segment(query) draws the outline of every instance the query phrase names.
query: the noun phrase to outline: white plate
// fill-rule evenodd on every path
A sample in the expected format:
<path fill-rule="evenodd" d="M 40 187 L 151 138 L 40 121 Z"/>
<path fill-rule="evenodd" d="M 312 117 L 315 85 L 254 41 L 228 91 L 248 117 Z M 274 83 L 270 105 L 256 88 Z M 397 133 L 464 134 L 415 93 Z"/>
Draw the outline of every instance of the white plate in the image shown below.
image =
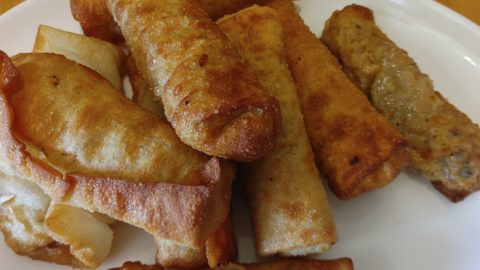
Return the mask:
<path fill-rule="evenodd" d="M 388 187 L 365 195 L 352 201 L 342 202 L 329 195 L 340 239 L 334 248 L 319 258 L 352 257 L 356 270 L 476 270 L 480 269 L 480 193 L 474 194 L 461 203 L 453 204 L 440 195 L 423 179 L 410 172 L 401 175 Z M 367 6 L 374 10 L 378 24 L 401 47 L 407 50 L 423 70 L 431 76 L 437 89 L 455 105 L 470 116 L 476 123 L 480 123 L 480 28 L 468 20 L 432 1 L 418 0 L 391 0 L 387 1 L 369 0 L 362 1 L 324 0 L 305 0 L 297 2 L 302 15 L 315 33 L 319 34 L 325 21 L 333 11 L 353 2 Z M 70 15 L 69 0 L 29 0 L 0 17 L 0 48 L 10 55 L 31 50 L 38 24 L 44 24 L 76 32 L 82 31 Z M 112 252 L 101 269 L 117 266 L 127 260 L 140 260 L 146 263 L 154 262 L 155 245 L 152 239 L 147 234 L 124 224 L 115 225 L 115 238 Z M 234 199 L 234 219 L 240 253 L 239 260 L 243 262 L 257 262 L 246 203 L 239 191 Z M 0 269 L 69 269 L 65 267 L 32 260 L 16 255 L 0 241 Z"/>

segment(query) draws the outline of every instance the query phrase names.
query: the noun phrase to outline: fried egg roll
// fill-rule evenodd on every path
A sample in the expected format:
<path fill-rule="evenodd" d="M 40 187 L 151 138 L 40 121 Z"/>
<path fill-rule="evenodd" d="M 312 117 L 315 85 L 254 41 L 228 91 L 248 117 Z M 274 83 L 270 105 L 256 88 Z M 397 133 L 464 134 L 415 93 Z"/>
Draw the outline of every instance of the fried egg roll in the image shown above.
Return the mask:
<path fill-rule="evenodd" d="M 307 130 L 320 171 L 327 179 L 330 187 L 337 197 L 344 200 L 353 198 L 361 194 L 387 185 L 407 166 L 408 160 L 405 140 L 401 134 L 393 128 L 383 116 L 375 110 L 363 93 L 354 85 L 342 71 L 340 66 L 335 58 L 307 27 L 297 12 L 291 0 L 268 0 L 268 5 L 277 11 L 283 28 L 286 51 L 286 57 L 295 82 Z"/>
<path fill-rule="evenodd" d="M 124 41 L 121 31 L 108 10 L 106 0 L 70 0 L 71 12 L 75 20 L 79 22 L 85 35 L 94 37 L 117 44 Z M 211 18 L 215 20 L 222 17 L 227 14 L 232 14 L 254 3 L 254 0 L 198 0 L 198 2 Z"/>
<path fill-rule="evenodd" d="M 235 238 L 233 231 L 233 227 L 230 216 L 229 216 L 216 232 L 209 236 L 202 248 L 198 249 L 187 247 L 171 241 L 160 239 L 156 239 L 158 249 L 156 259 L 158 264 L 166 267 L 177 268 L 193 268 L 203 266 L 207 264 L 212 268 L 218 265 L 234 260 L 237 256 L 237 252 Z M 138 72 L 133 57 L 129 56 L 127 60 L 127 66 L 126 68 L 132 84 L 133 95 L 132 100 L 142 107 L 150 111 L 165 120 L 162 103 L 155 101 L 153 93 L 149 88 L 145 81 Z"/>
<path fill-rule="evenodd" d="M 261 158 L 272 148 L 275 135 L 281 124 L 278 102 L 268 94 L 245 64 L 243 60 L 218 27 L 201 8 L 197 2 L 187 0 L 143 1 L 109 0 L 108 4 L 115 20 L 120 27 L 137 65 L 139 72 L 153 88 L 155 95 L 162 100 L 166 116 L 182 141 L 188 145 L 207 154 L 244 162 Z"/>
<path fill-rule="evenodd" d="M 202 247 L 209 236 L 218 229 L 227 217 L 234 169 L 228 162 L 206 156 L 181 143 L 170 126 L 151 113 L 139 107 L 114 88 L 107 80 L 88 68 L 55 54 L 21 54 L 14 57 L 15 66 L 4 53 L 0 53 L 0 159 L 0 170 L 9 175 L 14 175 L 34 181 L 55 201 L 82 208 L 92 212 L 98 212 L 141 228 L 156 237 L 172 241 L 195 248 Z"/>
<path fill-rule="evenodd" d="M 460 201 L 470 194 L 480 189 L 480 131 L 478 126 L 445 99 L 439 92 L 435 91 L 431 79 L 423 73 L 405 51 L 397 47 L 375 24 L 373 12 L 367 8 L 355 4 L 334 13 L 326 24 L 322 39 L 339 58 L 345 69 L 352 79 L 371 99 L 376 108 L 406 137 L 410 147 L 409 154 L 412 161 L 412 167 L 431 182 L 435 188 L 453 202 Z"/>
<path fill-rule="evenodd" d="M 299 259 L 284 259 L 266 263 L 246 264 L 230 263 L 213 269 L 218 270 L 354 270 L 351 258 L 339 258 L 341 259 L 329 260 Z M 110 269 L 113 270 L 163 270 L 162 267 L 155 265 L 144 265 L 139 262 L 125 262 L 121 267 Z"/>
<path fill-rule="evenodd" d="M 313 154 L 307 135 L 295 86 L 286 62 L 281 23 L 275 11 L 267 7 L 253 6 L 230 16 L 223 17 L 218 23 L 221 28 L 250 66 L 261 83 L 280 103 L 284 125 L 273 149 L 265 158 L 244 166 L 244 178 L 250 199 L 258 253 L 263 256 L 278 254 L 286 256 L 293 255 L 305 255 L 324 252 L 338 239 L 323 184 L 316 168 Z"/>

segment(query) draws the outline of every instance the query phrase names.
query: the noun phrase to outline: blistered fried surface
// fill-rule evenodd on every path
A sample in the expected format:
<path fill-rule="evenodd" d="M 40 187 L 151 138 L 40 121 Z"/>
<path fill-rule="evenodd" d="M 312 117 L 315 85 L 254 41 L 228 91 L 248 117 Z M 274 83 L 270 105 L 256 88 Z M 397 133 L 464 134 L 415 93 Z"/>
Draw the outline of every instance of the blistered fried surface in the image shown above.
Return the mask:
<path fill-rule="evenodd" d="M 280 113 L 277 100 L 269 96 L 243 62 L 241 58 L 221 31 L 195 1 L 178 0 L 158 1 L 136 1 L 112 0 L 108 4 L 116 21 L 120 26 L 135 59 L 139 72 L 153 88 L 156 96 L 161 97 L 165 110 L 165 114 L 182 141 L 196 149 L 211 155 L 224 157 L 238 161 L 250 161 L 263 157 L 273 145 L 273 138 L 280 125 Z"/>
<path fill-rule="evenodd" d="M 98 212 L 139 227 L 157 237 L 179 242 L 187 246 L 200 247 L 225 219 L 229 210 L 230 188 L 234 170 L 229 164 L 216 158 L 209 158 L 187 147 L 180 142 L 169 125 L 132 103 L 95 72 L 58 55 L 48 54 L 21 55 L 17 57 L 18 71 L 4 53 L 0 53 L 0 111 L 0 164 L 2 169 L 35 181 L 55 200 L 72 204 L 92 212 Z M 49 125 L 42 124 L 43 119 L 47 115 L 49 120 Z M 109 118 L 102 118 L 98 105 Z M 148 160 L 133 160 L 144 155 Z M 82 88 L 86 86 L 93 87 L 96 91 Z M 183 164 L 169 164 L 172 160 Z M 29 73 L 24 76 L 21 72 L 25 70 Z M 125 160 L 131 163 L 123 167 Z M 103 148 L 101 141 L 108 142 Z M 88 81 L 97 83 L 89 86 Z M 31 89 L 35 85 L 43 87 Z M 110 133 L 105 129 L 116 130 Z M 109 140 L 105 135 L 114 137 Z"/>
<path fill-rule="evenodd" d="M 370 96 L 373 103 L 400 132 L 404 134 L 410 146 L 410 156 L 412 160 L 412 166 L 431 182 L 441 192 L 452 201 L 458 201 L 480 188 L 480 129 L 464 114 L 452 105 L 439 93 L 435 91 L 432 82 L 428 76 L 420 71 L 418 67 L 405 51 L 397 47 L 375 24 L 372 10 L 359 6 L 353 5 L 334 13 L 326 25 L 322 38 L 339 58 L 350 76 Z"/>
<path fill-rule="evenodd" d="M 14 57 L 14 62 L 26 81 L 35 81 L 35 84 L 27 83 L 19 90 L 11 93 L 9 99 L 15 109 L 15 127 L 22 138 L 40 147 L 50 161 L 68 172 L 81 173 L 85 175 L 149 182 L 163 182 L 193 184 L 199 179 L 187 179 L 189 172 L 197 170 L 209 159 L 181 143 L 168 125 L 160 121 L 153 115 L 143 110 L 130 101 L 114 91 L 102 77 L 84 75 L 89 72 L 83 67 L 63 60 L 61 56 L 50 54 L 25 54 Z"/>
<path fill-rule="evenodd" d="M 262 84 L 280 103 L 282 114 L 283 126 L 273 149 L 262 160 L 244 165 L 245 171 L 243 179 L 246 183 L 251 205 L 256 239 L 257 249 L 260 255 L 264 256 L 278 254 L 287 255 L 303 255 L 325 252 L 336 241 L 337 237 L 325 190 L 315 164 L 314 158 L 305 127 L 295 86 L 286 62 L 281 23 L 275 11 L 271 8 L 255 6 L 219 20 L 219 25 L 251 67 Z"/>
<path fill-rule="evenodd" d="M 174 268 L 192 268 L 204 266 L 208 264 L 212 268 L 222 263 L 226 263 L 235 259 L 237 255 L 236 245 L 231 221 L 229 216 L 226 221 L 211 235 L 207 239 L 204 245 L 199 248 L 192 248 L 172 241 L 159 238 L 155 239 L 157 246 L 156 262 L 162 266 Z M 145 81 L 138 72 L 133 57 L 129 56 L 127 60 L 127 70 L 132 84 L 133 96 L 132 100 L 142 107 L 150 111 L 159 117 L 165 120 L 165 117 L 161 100 L 156 100 L 154 95 Z"/>
<path fill-rule="evenodd" d="M 350 199 L 364 193 L 384 186 L 392 181 L 407 164 L 407 155 L 405 151 L 405 140 L 370 103 L 367 98 L 348 78 L 342 71 L 336 59 L 308 28 L 297 13 L 292 2 L 288 0 L 272 0 L 267 3 L 278 12 L 284 31 L 287 61 L 296 84 L 307 130 L 321 173 L 325 175 L 333 192 L 341 199 Z"/>

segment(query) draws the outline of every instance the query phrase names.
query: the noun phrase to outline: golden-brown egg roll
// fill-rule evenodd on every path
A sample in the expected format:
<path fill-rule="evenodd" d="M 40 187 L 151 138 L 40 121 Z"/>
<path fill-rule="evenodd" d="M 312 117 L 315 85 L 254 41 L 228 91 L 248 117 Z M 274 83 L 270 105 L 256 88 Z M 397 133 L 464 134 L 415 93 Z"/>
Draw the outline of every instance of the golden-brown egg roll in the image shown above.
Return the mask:
<path fill-rule="evenodd" d="M 151 0 L 145 1 L 108 0 L 109 6 L 115 20 L 119 24 L 134 57 L 139 72 L 147 81 L 148 85 L 152 86 L 156 96 L 161 97 L 166 116 L 182 141 L 196 149 L 213 156 L 218 156 L 238 161 L 251 161 L 262 157 L 273 147 L 273 139 L 281 123 L 278 102 L 268 94 L 249 70 L 242 59 L 218 27 L 201 8 L 196 1 L 180 0 L 157 1 Z"/>
<path fill-rule="evenodd" d="M 88 68 L 55 54 L 22 54 L 14 57 L 15 66 L 4 53 L 0 53 L 0 171 L 35 181 L 52 199 L 94 212 L 98 212 L 141 228 L 154 236 L 196 248 L 202 247 L 208 237 L 225 221 L 228 212 L 234 167 L 228 162 L 206 156 L 181 143 L 170 126 L 151 113 L 139 107 L 114 88 L 107 80 Z"/>
<path fill-rule="evenodd" d="M 123 42 L 124 40 L 120 30 L 110 13 L 107 6 L 106 0 L 70 0 L 71 11 L 75 20 L 77 20 L 82 28 L 85 35 L 94 37 L 117 44 Z M 215 20 L 227 14 L 231 14 L 253 4 L 254 0 L 198 0 L 199 3 L 211 18 Z"/>
<path fill-rule="evenodd" d="M 368 94 L 376 107 L 406 138 L 410 146 L 409 152 L 413 167 L 426 178 L 444 195 L 453 202 L 459 201 L 480 188 L 480 128 L 465 115 L 447 101 L 439 92 L 435 91 L 432 82 L 428 76 L 422 72 L 405 51 L 397 47 L 376 25 L 372 11 L 362 6 L 352 5 L 334 13 L 326 24 L 322 39 L 339 58 L 347 72 L 358 86 Z"/>
<path fill-rule="evenodd" d="M 340 199 L 351 199 L 361 194 L 387 185 L 406 167 L 408 160 L 405 140 L 371 104 L 365 96 L 348 78 L 342 71 L 336 59 L 322 43 L 315 36 L 304 23 L 295 8 L 291 0 L 270 0 L 267 5 L 277 10 L 283 27 L 286 50 L 286 58 L 296 84 L 307 130 L 321 173 L 325 175 L 332 190 Z"/>
<path fill-rule="evenodd" d="M 177 268 L 193 268 L 203 266 L 207 264 L 212 268 L 218 265 L 234 260 L 237 256 L 237 252 L 232 222 L 230 216 L 226 220 L 218 230 L 208 237 L 204 246 L 198 249 L 187 247 L 171 241 L 160 239 L 156 239 L 158 249 L 156 259 L 158 264 L 166 267 Z M 127 60 L 127 66 L 126 68 L 132 84 L 133 95 L 132 100 L 142 107 L 150 111 L 165 120 L 161 101 L 156 101 L 152 91 L 150 91 L 149 87 L 145 81 L 138 72 L 133 57 L 129 56 Z"/>
<path fill-rule="evenodd" d="M 337 240 L 337 236 L 325 190 L 315 164 L 314 158 L 305 127 L 295 86 L 286 62 L 281 23 L 275 11 L 267 7 L 254 6 L 218 20 L 218 24 L 250 66 L 259 80 L 272 96 L 276 97 L 280 104 L 282 112 L 283 127 L 272 151 L 263 159 L 244 166 L 244 176 L 251 205 L 257 250 L 263 256 L 278 254 L 286 256 L 297 255 L 305 255 L 324 252 Z"/>
<path fill-rule="evenodd" d="M 284 259 L 266 263 L 246 264 L 230 263 L 213 269 L 217 270 L 354 270 L 351 258 L 343 258 L 332 260 L 325 260 L 303 259 Z M 162 266 L 152 265 L 145 265 L 139 262 L 125 262 L 120 268 L 113 268 L 110 270 L 163 270 Z"/>

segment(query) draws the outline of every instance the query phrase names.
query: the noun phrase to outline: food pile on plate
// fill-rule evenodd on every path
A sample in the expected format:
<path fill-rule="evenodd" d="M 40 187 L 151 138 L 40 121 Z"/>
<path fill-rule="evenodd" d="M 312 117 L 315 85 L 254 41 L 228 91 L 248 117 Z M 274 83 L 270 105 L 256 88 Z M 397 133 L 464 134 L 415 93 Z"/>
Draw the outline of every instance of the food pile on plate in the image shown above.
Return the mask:
<path fill-rule="evenodd" d="M 399 48 L 376 26 L 372 10 L 354 4 L 332 14 L 319 40 L 305 25 L 291 0 L 233 0 L 227 1 L 195 0 L 71 0 L 72 15 L 82 26 L 86 37 L 40 24 L 32 52 L 10 57 L 0 51 L 0 227 L 7 243 L 17 254 L 73 267 L 93 269 L 99 267 L 109 254 L 113 237 L 111 225 L 119 220 L 140 228 L 153 236 L 157 245 L 156 266 L 127 262 L 118 269 L 206 268 L 225 269 L 354 269 L 351 259 L 315 260 L 301 257 L 327 252 L 337 240 L 337 232 L 322 181 L 326 179 L 331 190 L 339 199 L 348 200 L 388 185 L 409 165 L 426 178 L 451 201 L 457 202 L 480 188 L 480 134 L 478 126 L 435 91 L 429 77 L 422 73 L 406 52 Z M 258 255 L 265 256 L 297 257 L 260 264 L 234 264 L 237 253 L 230 213 L 233 178 L 245 186 L 250 202 Z M 133 96 L 129 98 L 123 83 L 125 75 L 130 79 Z"/>

